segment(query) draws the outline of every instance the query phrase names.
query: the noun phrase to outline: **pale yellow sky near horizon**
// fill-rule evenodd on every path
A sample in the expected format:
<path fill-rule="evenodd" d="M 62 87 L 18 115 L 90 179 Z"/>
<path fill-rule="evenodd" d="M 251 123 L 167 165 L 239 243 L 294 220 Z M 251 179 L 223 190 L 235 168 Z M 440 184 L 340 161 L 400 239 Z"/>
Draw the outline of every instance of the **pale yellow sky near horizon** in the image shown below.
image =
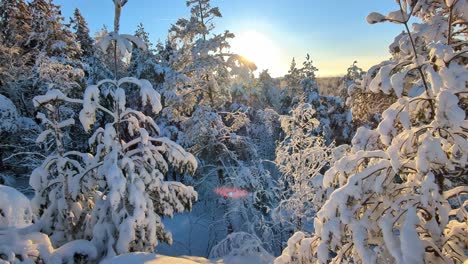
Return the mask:
<path fill-rule="evenodd" d="M 255 73 L 258 75 L 262 70 L 267 69 L 272 77 L 281 77 L 288 73 L 292 59 L 289 50 L 280 47 L 279 43 L 272 40 L 267 34 L 258 31 L 248 30 L 238 34 L 231 42 L 231 51 L 241 55 L 252 61 L 256 64 L 258 69 Z M 379 52 L 369 52 L 369 55 L 364 54 L 354 55 L 342 55 L 340 50 L 332 48 L 325 53 L 310 53 L 314 66 L 318 68 L 317 77 L 328 77 L 343 76 L 346 72 L 348 67 L 356 60 L 359 67 L 366 71 L 372 66 L 379 63 L 384 60 L 388 59 L 390 55 L 384 46 Z M 300 68 L 305 58 L 306 54 L 302 54 L 299 56 L 295 57 L 297 67 Z M 314 51 L 314 46 L 310 48 Z M 299 53 L 300 51 L 294 52 Z"/>

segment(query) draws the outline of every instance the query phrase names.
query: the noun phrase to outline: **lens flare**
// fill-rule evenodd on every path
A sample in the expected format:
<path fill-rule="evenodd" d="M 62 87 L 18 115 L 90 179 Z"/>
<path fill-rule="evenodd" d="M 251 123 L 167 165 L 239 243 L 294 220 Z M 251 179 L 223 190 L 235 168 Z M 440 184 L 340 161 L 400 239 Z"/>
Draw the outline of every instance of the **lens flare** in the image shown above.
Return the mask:
<path fill-rule="evenodd" d="M 219 187 L 214 189 L 214 192 L 222 197 L 229 199 L 240 199 L 245 197 L 248 196 L 249 193 L 246 191 L 238 188 L 230 187 Z"/>

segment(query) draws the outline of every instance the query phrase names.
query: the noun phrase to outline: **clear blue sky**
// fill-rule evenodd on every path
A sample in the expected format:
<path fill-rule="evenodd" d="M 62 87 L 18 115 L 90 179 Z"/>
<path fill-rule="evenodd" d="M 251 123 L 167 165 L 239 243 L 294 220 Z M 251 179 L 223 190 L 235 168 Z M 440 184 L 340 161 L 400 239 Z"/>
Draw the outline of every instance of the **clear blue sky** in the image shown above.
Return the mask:
<path fill-rule="evenodd" d="M 389 57 L 388 46 L 397 34 L 403 30 L 400 26 L 393 24 L 383 24 L 371 25 L 367 24 L 365 19 L 368 13 L 375 11 L 386 13 L 397 8 L 393 0 L 235 0 L 213 0 L 211 5 L 219 7 L 224 17 L 215 21 L 218 31 L 229 30 L 239 36 L 249 36 L 243 33 L 253 31 L 257 32 L 275 48 L 270 50 L 271 56 L 267 63 L 257 62 L 261 68 L 267 67 L 274 76 L 285 74 L 293 57 L 300 63 L 308 52 L 319 70 L 319 76 L 327 76 L 343 74 L 348 66 L 355 60 L 365 69 Z M 186 0 L 129 0 L 122 13 L 120 32 L 133 33 L 139 23 L 143 23 L 154 43 L 159 39 L 164 40 L 171 25 L 179 18 L 189 16 L 189 11 L 185 4 Z M 62 5 L 63 15 L 67 18 L 71 16 L 75 8 L 79 8 L 89 24 L 92 33 L 101 29 L 104 24 L 112 30 L 114 12 L 112 0 L 54 0 L 55 4 Z M 251 50 L 256 51 L 255 47 Z"/>

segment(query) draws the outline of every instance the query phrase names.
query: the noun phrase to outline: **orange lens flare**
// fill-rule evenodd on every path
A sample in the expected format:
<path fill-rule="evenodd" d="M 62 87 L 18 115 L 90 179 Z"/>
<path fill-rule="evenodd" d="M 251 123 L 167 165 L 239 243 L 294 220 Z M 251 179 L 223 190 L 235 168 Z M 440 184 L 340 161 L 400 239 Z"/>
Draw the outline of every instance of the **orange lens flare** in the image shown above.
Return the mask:
<path fill-rule="evenodd" d="M 245 197 L 248 196 L 249 193 L 246 191 L 238 188 L 230 187 L 219 187 L 214 189 L 214 192 L 222 197 L 229 199 L 240 199 Z"/>

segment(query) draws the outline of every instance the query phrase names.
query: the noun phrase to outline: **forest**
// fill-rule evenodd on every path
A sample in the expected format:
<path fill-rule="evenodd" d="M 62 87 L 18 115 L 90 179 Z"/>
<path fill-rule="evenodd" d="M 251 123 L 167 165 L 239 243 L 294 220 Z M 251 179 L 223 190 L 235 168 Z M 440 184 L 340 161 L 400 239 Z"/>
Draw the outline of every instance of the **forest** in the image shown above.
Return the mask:
<path fill-rule="evenodd" d="M 466 0 L 394 0 L 394 11 L 387 14 L 371 13 L 365 18 L 369 24 L 389 23 L 402 30 L 388 46 L 389 58 L 365 70 L 351 60 L 346 74 L 328 87 L 319 80 L 312 56 L 304 54 L 303 58 L 292 58 L 288 74 L 273 78 L 268 70 L 257 69 L 255 62 L 231 51 L 230 44 L 236 36 L 230 31 L 219 31 L 217 25 L 224 12 L 209 0 L 186 0 L 190 16 L 177 19 L 168 30 L 166 39 L 153 44 L 143 24 L 134 32 L 120 32 L 121 18 L 128 0 L 111 0 L 115 9 L 102 11 L 114 14 L 113 29 L 104 28 L 92 36 L 87 22 L 78 8 L 70 19 L 62 16 L 61 7 L 50 0 L 0 0 L 0 263 L 187 263 L 299 264 L 318 263 L 468 263 L 468 4 Z"/>

